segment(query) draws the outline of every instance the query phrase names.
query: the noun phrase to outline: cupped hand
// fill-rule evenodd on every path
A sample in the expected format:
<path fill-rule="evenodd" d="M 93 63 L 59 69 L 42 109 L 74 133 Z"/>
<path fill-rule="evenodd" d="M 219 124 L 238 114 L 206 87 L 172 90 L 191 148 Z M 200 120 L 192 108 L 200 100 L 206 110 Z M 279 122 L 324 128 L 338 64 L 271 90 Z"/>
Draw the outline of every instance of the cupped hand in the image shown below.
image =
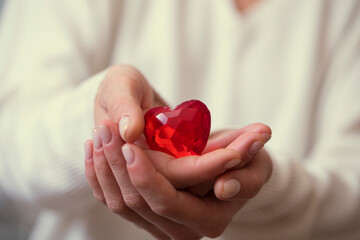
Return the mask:
<path fill-rule="evenodd" d="M 139 209 L 145 206 L 157 215 L 186 227 L 188 231 L 194 232 L 201 236 L 214 237 L 220 236 L 227 227 L 235 214 L 245 205 L 247 201 L 255 196 L 270 177 L 272 166 L 270 157 L 267 155 L 265 150 L 261 150 L 261 156 L 255 156 L 247 165 L 240 169 L 229 171 L 219 177 L 215 183 L 214 194 L 210 193 L 202 197 L 198 197 L 186 191 L 177 190 L 165 176 L 160 172 L 156 168 L 147 154 L 140 148 L 133 144 L 127 144 L 123 146 L 124 156 L 126 160 L 129 177 L 135 189 L 139 194 L 144 203 Z M 183 232 L 178 232 L 177 239 L 188 239 L 182 236 Z"/>
<path fill-rule="evenodd" d="M 232 131 L 222 131 L 211 138 L 203 156 L 192 156 L 180 159 L 175 159 L 169 155 L 153 151 L 146 151 L 134 144 L 125 144 L 125 142 L 139 142 L 144 126 L 143 114 L 149 108 L 166 105 L 159 95 L 154 91 L 141 73 L 133 67 L 126 65 L 117 65 L 110 68 L 98 91 L 95 103 L 95 121 L 97 126 L 93 133 L 93 140 L 87 141 L 85 145 L 86 155 L 85 169 L 87 178 L 96 198 L 107 205 L 114 212 L 143 228 L 159 239 L 198 239 L 204 236 L 217 236 L 225 229 L 233 214 L 245 203 L 247 198 L 256 194 L 271 172 L 271 161 L 267 154 L 262 150 L 263 157 L 249 161 L 270 137 L 271 131 L 265 125 L 259 124 L 252 125 L 240 130 Z M 200 198 L 189 192 L 205 194 L 214 187 L 214 191 Z M 234 178 L 241 181 L 241 187 L 234 182 Z M 194 208 L 195 213 L 189 210 Z M 238 193 L 233 192 L 240 189 Z"/>
<path fill-rule="evenodd" d="M 216 150 L 216 149 L 227 148 L 233 149 L 239 152 L 241 156 L 241 162 L 235 168 L 240 168 L 248 163 L 248 162 L 264 145 L 271 137 L 272 131 L 267 125 L 259 123 L 254 123 L 239 129 L 233 129 L 221 130 L 211 134 L 207 145 L 205 149 L 204 148 L 204 153 L 210 152 Z M 197 196 L 203 196 L 213 189 L 216 178 L 207 181 L 190 187 L 187 190 Z M 261 138 L 260 133 L 262 136 Z"/>
<path fill-rule="evenodd" d="M 271 160 L 263 149 L 259 158 L 255 152 L 261 148 L 271 133 L 266 126 L 259 124 L 251 125 L 243 129 L 235 131 L 225 131 L 210 140 L 205 154 L 201 156 L 192 156 L 176 159 L 166 154 L 154 151 L 145 151 L 132 143 L 123 146 L 124 142 L 118 134 L 117 125 L 110 121 L 101 121 L 94 133 L 94 148 L 92 153 L 92 142 L 88 141 L 86 145 L 87 152 L 86 175 L 96 198 L 105 203 L 113 211 L 143 228 L 160 239 L 197 239 L 203 236 L 208 236 L 212 237 L 218 235 L 224 230 L 234 214 L 242 207 L 246 200 L 256 194 L 271 174 Z M 202 197 L 197 197 L 184 190 L 189 187 L 216 179 L 214 191 Z M 261 131 L 255 133 L 256 129 Z M 251 159 L 252 155 L 256 156 Z"/>

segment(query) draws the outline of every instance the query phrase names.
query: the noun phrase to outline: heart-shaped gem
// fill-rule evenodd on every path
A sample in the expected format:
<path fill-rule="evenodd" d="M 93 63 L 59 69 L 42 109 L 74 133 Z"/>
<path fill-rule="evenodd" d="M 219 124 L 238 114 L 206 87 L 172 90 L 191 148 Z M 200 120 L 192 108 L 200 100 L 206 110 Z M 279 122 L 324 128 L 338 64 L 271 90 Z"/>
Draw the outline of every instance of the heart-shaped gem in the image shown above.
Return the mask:
<path fill-rule="evenodd" d="M 158 107 L 150 109 L 145 115 L 145 125 L 144 134 L 147 142 L 151 149 L 161 151 L 174 156 L 177 158 L 192 155 L 200 155 L 204 149 L 207 143 L 210 131 L 211 119 L 210 113 L 206 105 L 200 101 L 196 100 L 190 100 L 178 105 L 174 110 L 167 107 Z"/>

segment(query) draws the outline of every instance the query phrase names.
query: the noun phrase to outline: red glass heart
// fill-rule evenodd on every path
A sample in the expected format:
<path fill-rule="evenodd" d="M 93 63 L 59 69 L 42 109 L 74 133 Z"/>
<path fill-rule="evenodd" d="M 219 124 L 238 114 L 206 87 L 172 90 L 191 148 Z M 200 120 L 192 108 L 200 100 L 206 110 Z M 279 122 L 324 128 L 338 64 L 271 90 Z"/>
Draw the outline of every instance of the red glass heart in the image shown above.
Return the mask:
<path fill-rule="evenodd" d="M 150 109 L 145 115 L 145 125 L 144 134 L 147 142 L 151 149 L 161 151 L 174 156 L 177 158 L 192 155 L 200 155 L 204 149 L 207 143 L 210 131 L 211 119 L 210 113 L 206 105 L 200 101 L 196 100 L 190 100 L 178 105 L 174 110 L 167 107 L 158 107 Z"/>

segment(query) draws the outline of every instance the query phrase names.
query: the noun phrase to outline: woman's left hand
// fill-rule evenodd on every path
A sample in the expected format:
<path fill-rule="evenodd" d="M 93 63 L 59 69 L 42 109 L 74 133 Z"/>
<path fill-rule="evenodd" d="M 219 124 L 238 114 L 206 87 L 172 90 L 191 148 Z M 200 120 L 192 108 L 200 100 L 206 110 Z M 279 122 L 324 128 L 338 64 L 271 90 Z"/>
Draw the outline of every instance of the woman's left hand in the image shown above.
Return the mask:
<path fill-rule="evenodd" d="M 98 158 L 106 159 L 106 156 L 111 156 L 111 152 L 119 151 L 114 148 L 106 148 L 99 153 L 95 151 L 92 155 L 93 161 L 86 161 L 86 169 L 88 180 L 94 191 L 97 195 L 102 194 L 104 203 L 108 204 L 107 196 L 114 196 L 113 189 L 123 196 L 118 203 L 119 209 L 110 208 L 115 212 L 121 215 L 121 211 L 128 207 L 135 212 L 163 234 L 161 238 L 170 237 L 174 239 L 197 239 L 203 236 L 217 237 L 225 230 L 232 218 L 244 205 L 247 201 L 256 195 L 271 175 L 272 167 L 271 159 L 263 148 L 253 156 L 249 156 L 249 152 L 254 142 L 265 143 L 264 135 L 256 132 L 236 131 L 239 135 L 235 138 L 234 131 L 226 131 L 213 145 L 209 144 L 208 153 L 200 157 L 186 157 L 182 159 L 174 159 L 166 154 L 149 150 L 145 150 L 134 144 L 125 144 L 122 148 L 123 157 L 126 161 L 127 175 L 121 174 L 121 182 L 117 179 L 120 170 L 110 166 L 111 162 L 104 166 L 97 164 Z M 211 192 L 200 198 L 183 189 L 204 182 L 210 181 L 216 179 Z M 235 160 L 245 159 L 227 168 L 223 166 L 231 154 Z M 117 126 L 113 127 L 110 122 L 105 122 L 110 129 L 115 129 L 111 133 L 116 134 Z M 215 145 L 219 146 L 226 145 L 224 149 L 210 149 Z M 228 158 L 215 156 L 222 153 L 229 154 Z M 104 171 L 104 167 L 108 167 L 109 171 Z M 207 174 L 198 174 L 205 171 Z"/>

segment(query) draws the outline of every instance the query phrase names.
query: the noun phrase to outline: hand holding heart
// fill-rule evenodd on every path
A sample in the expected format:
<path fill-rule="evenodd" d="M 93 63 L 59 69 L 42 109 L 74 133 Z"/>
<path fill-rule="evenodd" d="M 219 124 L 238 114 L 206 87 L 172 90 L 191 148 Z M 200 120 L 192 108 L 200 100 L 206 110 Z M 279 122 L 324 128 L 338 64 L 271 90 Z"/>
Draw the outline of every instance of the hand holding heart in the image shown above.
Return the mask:
<path fill-rule="evenodd" d="M 128 65 L 116 65 L 109 68 L 105 78 L 100 85 L 95 101 L 94 114 L 95 124 L 98 124 L 102 120 L 110 119 L 116 123 L 119 123 L 119 130 L 122 137 L 126 142 L 132 142 L 138 139 L 142 134 L 144 127 L 144 111 L 154 107 L 167 105 L 164 101 L 151 87 L 143 75 L 136 69 Z"/>
<path fill-rule="evenodd" d="M 210 138 L 209 142 L 202 156 L 188 156 L 177 159 L 165 153 L 144 149 L 135 144 L 125 143 L 122 138 L 128 142 L 138 139 L 144 126 L 143 117 L 143 110 L 165 104 L 153 91 L 142 75 L 134 69 L 128 66 L 116 66 L 111 71 L 101 85 L 95 104 L 95 117 L 97 125 L 93 135 L 93 141 L 86 141 L 86 156 L 85 167 L 87 179 L 93 190 L 95 197 L 106 204 L 113 211 L 130 221 L 140 226 L 159 239 L 198 239 L 203 236 L 215 237 L 221 234 L 230 222 L 232 217 L 246 202 L 256 194 L 271 175 L 271 159 L 262 146 L 270 138 L 271 130 L 263 124 L 254 124 L 239 130 L 230 130 L 219 133 Z M 210 192 L 205 197 L 199 198 L 190 193 L 179 189 L 195 190 L 204 187 L 208 189 L 214 187 L 214 193 Z M 126 124 L 122 123 L 120 119 L 127 116 Z M 119 134 L 119 125 L 122 139 Z"/>

